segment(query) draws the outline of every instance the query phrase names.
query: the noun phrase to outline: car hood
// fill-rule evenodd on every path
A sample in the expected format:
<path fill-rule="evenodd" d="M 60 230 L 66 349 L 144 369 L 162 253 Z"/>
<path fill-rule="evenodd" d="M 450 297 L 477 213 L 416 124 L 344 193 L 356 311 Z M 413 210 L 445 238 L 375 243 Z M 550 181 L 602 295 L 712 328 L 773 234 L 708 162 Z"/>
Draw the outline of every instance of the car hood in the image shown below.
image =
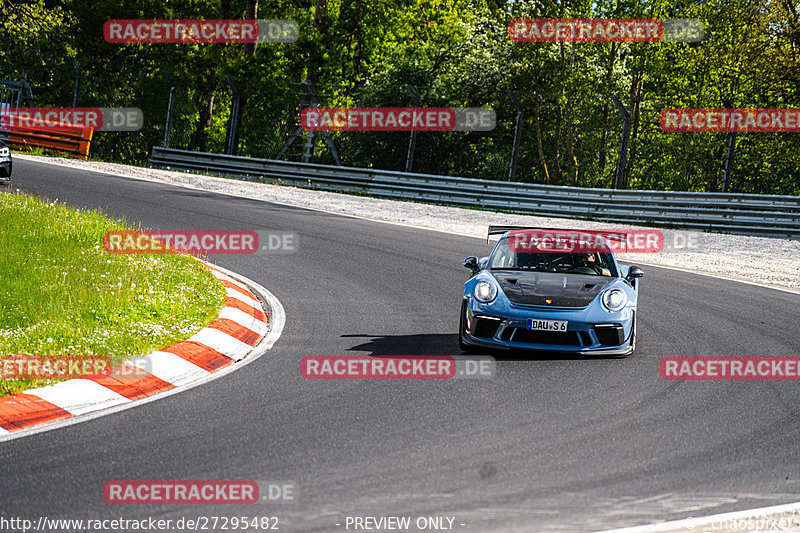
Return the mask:
<path fill-rule="evenodd" d="M 491 271 L 492 275 L 496 278 L 506 297 L 513 303 L 559 307 L 584 307 L 590 304 L 604 288 L 614 281 L 614 278 L 590 275 L 554 273 L 547 272 L 499 271 Z"/>

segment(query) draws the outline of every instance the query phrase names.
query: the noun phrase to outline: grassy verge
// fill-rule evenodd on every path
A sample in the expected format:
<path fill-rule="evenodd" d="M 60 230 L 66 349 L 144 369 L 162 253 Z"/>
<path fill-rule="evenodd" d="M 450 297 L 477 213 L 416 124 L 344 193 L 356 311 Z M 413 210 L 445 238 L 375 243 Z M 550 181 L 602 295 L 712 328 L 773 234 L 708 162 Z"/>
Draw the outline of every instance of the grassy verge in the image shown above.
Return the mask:
<path fill-rule="evenodd" d="M 103 235 L 110 230 L 138 229 L 108 219 L 99 212 L 80 210 L 18 194 L 0 193 L 0 359 L 14 355 L 109 356 L 114 364 L 139 355 L 143 355 L 186 339 L 216 319 L 225 299 L 223 286 L 198 262 L 186 255 L 132 255 L 110 254 L 103 249 Z M 0 396 L 56 382 L 55 380 L 0 380 Z"/>

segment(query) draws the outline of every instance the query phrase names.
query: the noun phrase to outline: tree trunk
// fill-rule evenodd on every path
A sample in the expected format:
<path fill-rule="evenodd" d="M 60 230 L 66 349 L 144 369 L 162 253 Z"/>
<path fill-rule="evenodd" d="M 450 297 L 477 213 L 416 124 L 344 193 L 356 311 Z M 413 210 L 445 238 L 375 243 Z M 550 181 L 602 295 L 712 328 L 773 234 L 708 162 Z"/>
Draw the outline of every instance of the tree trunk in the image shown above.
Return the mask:
<path fill-rule="evenodd" d="M 540 106 L 539 95 L 536 96 L 535 115 L 535 126 L 538 150 L 539 157 L 545 176 L 546 183 L 550 185 L 551 181 L 546 160 L 544 156 L 540 124 Z"/>
<path fill-rule="evenodd" d="M 622 183 L 619 185 L 623 189 L 627 189 L 629 185 L 633 169 L 636 163 L 637 149 L 637 141 L 639 129 L 639 123 L 641 99 L 641 92 L 643 81 L 642 71 L 639 71 L 634 74 L 631 86 L 629 105 L 629 109 L 632 109 L 631 118 L 631 131 L 629 143 L 629 154 L 627 160 L 626 167 L 623 171 Z"/>
<path fill-rule="evenodd" d="M 247 0 L 245 10 L 245 20 L 257 20 L 258 14 L 258 0 Z M 244 43 L 244 52 L 249 55 L 255 55 L 257 47 L 257 43 Z"/>

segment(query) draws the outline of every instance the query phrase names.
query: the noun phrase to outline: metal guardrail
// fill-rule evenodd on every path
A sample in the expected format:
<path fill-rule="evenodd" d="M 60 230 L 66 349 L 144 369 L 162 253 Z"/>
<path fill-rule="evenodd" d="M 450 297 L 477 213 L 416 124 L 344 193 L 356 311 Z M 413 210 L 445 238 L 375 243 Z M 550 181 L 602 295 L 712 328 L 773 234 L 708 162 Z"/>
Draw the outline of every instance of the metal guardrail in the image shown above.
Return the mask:
<path fill-rule="evenodd" d="M 730 233 L 800 239 L 800 197 L 727 193 L 707 193 L 594 189 L 484 180 L 380 170 L 330 166 L 234 156 L 154 147 L 149 163 L 154 168 L 196 172 L 261 182 L 276 183 L 339 192 L 366 194 L 380 197 L 496 210 L 524 214 L 671 227 Z"/>

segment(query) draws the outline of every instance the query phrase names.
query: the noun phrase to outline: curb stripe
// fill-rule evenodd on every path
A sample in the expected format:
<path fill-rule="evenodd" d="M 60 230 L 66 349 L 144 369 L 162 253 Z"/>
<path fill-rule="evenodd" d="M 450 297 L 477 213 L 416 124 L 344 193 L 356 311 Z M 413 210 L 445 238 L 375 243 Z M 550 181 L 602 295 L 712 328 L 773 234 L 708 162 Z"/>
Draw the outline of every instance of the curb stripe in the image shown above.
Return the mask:
<path fill-rule="evenodd" d="M 91 378 L 91 380 L 131 400 L 135 400 L 174 388 L 174 385 L 162 380 L 142 369 L 132 365 L 121 365 L 112 369 L 112 376 L 105 377 Z M 111 377 L 116 374 L 124 377 Z"/>
<path fill-rule="evenodd" d="M 162 350 L 162 352 L 173 354 L 195 365 L 201 369 L 211 372 L 228 365 L 232 363 L 232 359 L 217 351 L 201 343 L 188 340 L 173 345 Z"/>
<path fill-rule="evenodd" d="M 188 340 L 187 342 L 195 342 L 206 346 L 233 360 L 239 360 L 250 351 L 252 347 L 227 333 L 214 328 L 209 327 L 202 330 Z"/>
<path fill-rule="evenodd" d="M 161 351 L 150 354 L 144 358 L 150 362 L 149 371 L 155 376 L 164 381 L 176 386 L 202 378 L 207 376 L 210 372 L 180 356 L 164 351 Z"/>
<path fill-rule="evenodd" d="M 229 275 L 223 272 L 214 266 L 209 264 L 205 264 L 207 265 L 211 271 L 211 274 L 221 281 L 226 281 L 233 284 L 245 289 L 249 291 L 248 287 L 243 283 Z"/>
<path fill-rule="evenodd" d="M 246 296 L 239 292 L 229 288 L 225 288 L 226 294 L 229 298 L 236 299 L 247 305 L 248 305 L 256 309 L 261 309 L 261 303 L 251 298 Z"/>
<path fill-rule="evenodd" d="M 237 291 L 246 297 L 252 299 L 254 295 L 247 289 L 238 285 L 236 285 L 225 280 L 220 280 L 220 283 L 226 288 Z"/>
<path fill-rule="evenodd" d="M 241 311 L 264 323 L 268 323 L 268 316 L 264 311 L 253 307 L 244 303 L 237 299 L 228 297 L 226 300 L 226 307 L 223 311 L 234 309 Z"/>
<path fill-rule="evenodd" d="M 39 397 L 24 393 L 17 394 L 0 399 L 0 427 L 9 432 L 33 426 L 44 423 L 71 417 L 70 413 L 51 403 Z"/>
<path fill-rule="evenodd" d="M 255 347 L 262 335 L 246 327 L 241 325 L 235 321 L 228 318 L 219 318 L 212 323 L 207 327 L 223 332 L 240 341 L 253 347 Z"/>
<path fill-rule="evenodd" d="M 238 309 L 232 308 L 225 308 L 219 315 L 219 319 L 228 319 L 254 332 L 260 336 L 264 335 L 268 332 L 269 328 L 266 322 L 259 320 L 252 316 Z"/>
<path fill-rule="evenodd" d="M 78 378 L 30 391 L 30 394 L 37 396 L 75 415 L 81 414 L 132 401 L 131 400 L 93 381 L 82 378 Z"/>

